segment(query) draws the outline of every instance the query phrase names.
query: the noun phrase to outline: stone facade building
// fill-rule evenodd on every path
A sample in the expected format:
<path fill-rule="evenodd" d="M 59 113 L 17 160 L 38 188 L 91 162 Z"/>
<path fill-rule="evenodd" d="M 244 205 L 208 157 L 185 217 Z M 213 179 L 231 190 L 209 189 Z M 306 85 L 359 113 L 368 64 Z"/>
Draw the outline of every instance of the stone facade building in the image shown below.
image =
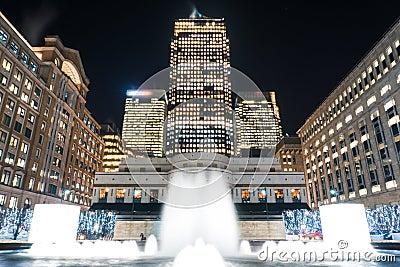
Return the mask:
<path fill-rule="evenodd" d="M 400 21 L 397 21 L 356 66 L 340 83 L 306 121 L 298 131 L 302 144 L 304 155 L 304 165 L 309 203 L 310 207 L 316 208 L 321 205 L 341 201 L 362 203 L 369 207 L 373 208 L 379 205 L 399 203 L 400 197 L 399 181 L 400 175 L 400 122 L 399 118 L 400 104 Z"/>
<path fill-rule="evenodd" d="M 187 158 L 200 158 L 200 153 L 187 153 L 169 158 L 127 158 L 122 160 L 119 172 L 114 173 L 96 172 L 95 189 L 93 199 L 93 204 L 104 203 L 138 203 L 153 203 L 164 202 L 167 195 L 168 183 L 171 174 L 180 169 L 205 167 L 212 162 L 207 169 L 214 168 L 228 173 L 227 183 L 230 185 L 233 203 L 307 203 L 304 181 L 304 174 L 300 172 L 282 172 L 278 160 L 274 158 L 252 158 L 228 157 L 221 155 L 201 153 L 201 158 L 204 164 L 199 160 L 192 161 Z"/>
<path fill-rule="evenodd" d="M 58 203 L 62 199 L 84 206 L 90 205 L 95 171 L 101 170 L 101 162 L 104 144 L 99 135 L 100 126 L 93 118 L 85 107 L 89 81 L 85 74 L 78 50 L 64 47 L 57 35 L 46 37 L 44 47 L 32 47 L 5 17 L 0 12 L 0 111 L 1 115 L 0 132 L 0 205 L 10 207 L 27 207 L 39 203 Z"/>

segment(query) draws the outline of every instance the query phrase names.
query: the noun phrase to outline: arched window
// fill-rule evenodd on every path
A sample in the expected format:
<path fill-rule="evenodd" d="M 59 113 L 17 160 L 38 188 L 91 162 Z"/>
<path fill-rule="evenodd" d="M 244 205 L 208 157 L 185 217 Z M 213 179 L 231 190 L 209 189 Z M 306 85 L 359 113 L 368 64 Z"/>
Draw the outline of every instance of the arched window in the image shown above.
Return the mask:
<path fill-rule="evenodd" d="M 26 208 L 26 209 L 30 208 L 31 204 L 31 200 L 28 198 L 26 198 L 24 204 L 24 208 Z"/>

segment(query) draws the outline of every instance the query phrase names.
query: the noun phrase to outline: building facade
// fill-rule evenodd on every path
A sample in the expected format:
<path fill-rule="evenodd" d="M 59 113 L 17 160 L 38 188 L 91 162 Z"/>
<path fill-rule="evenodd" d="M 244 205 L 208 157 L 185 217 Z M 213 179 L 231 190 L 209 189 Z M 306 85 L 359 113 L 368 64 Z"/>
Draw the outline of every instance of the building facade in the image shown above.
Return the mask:
<path fill-rule="evenodd" d="M 261 99 L 257 99 L 257 97 L 251 97 L 247 100 L 244 100 L 238 97 L 235 102 L 236 138 L 236 145 L 237 155 L 246 154 L 249 149 L 275 149 L 276 145 L 282 137 L 282 130 L 280 120 L 279 109 L 276 104 L 275 92 L 269 92 L 262 95 L 265 96 Z"/>
<path fill-rule="evenodd" d="M 170 72 L 170 85 L 167 94 L 168 106 L 166 140 L 166 155 L 169 156 L 180 153 L 200 152 L 217 153 L 228 155 L 234 155 L 233 124 L 231 85 L 229 80 L 230 70 L 230 54 L 229 41 L 226 34 L 226 27 L 224 19 L 216 19 L 204 17 L 195 10 L 189 18 L 175 20 L 174 33 L 171 43 Z"/>
<path fill-rule="evenodd" d="M 209 154 L 213 161 L 212 167 L 220 170 L 224 170 L 228 173 L 227 182 L 231 189 L 232 198 L 234 203 L 242 203 L 246 204 L 257 203 L 306 203 L 307 201 L 304 180 L 304 174 L 301 172 L 282 172 L 278 160 L 274 158 L 251 158 L 231 157 L 229 160 L 226 156 L 220 155 Z M 188 153 L 183 156 L 177 155 L 170 158 L 129 158 L 123 159 L 120 167 L 120 171 L 116 173 L 110 173 L 100 172 L 96 174 L 95 190 L 93 200 L 93 204 L 100 203 L 163 203 L 166 199 L 168 187 L 168 182 L 172 173 L 176 171 L 177 161 L 181 158 L 199 157 L 198 153 Z M 184 167 L 190 167 L 191 162 L 185 160 L 183 164 L 190 164 Z M 193 167 L 198 166 L 197 161 Z M 203 154 L 203 158 L 208 155 Z"/>
<path fill-rule="evenodd" d="M 400 199 L 399 181 L 400 175 L 400 126 L 398 113 L 400 104 L 400 69 L 399 65 L 400 53 L 400 21 L 397 21 L 370 51 L 343 80 L 307 120 L 298 132 L 301 139 L 304 155 L 304 164 L 309 202 L 310 206 L 315 208 L 321 205 L 341 201 L 346 201 L 362 203 L 371 208 L 380 205 L 398 203 Z"/>
<path fill-rule="evenodd" d="M 104 150 L 103 163 L 103 172 L 117 172 L 119 169 L 120 162 L 125 156 L 123 148 L 122 138 L 115 124 L 101 124 L 101 129 L 100 133 L 102 137 L 105 144 Z"/>
<path fill-rule="evenodd" d="M 85 107 L 89 81 L 85 75 L 78 51 L 64 47 L 58 37 L 46 37 L 44 47 L 32 47 L 4 16 L 0 12 L 0 81 L 1 136 L 0 145 L 0 206 L 15 207 L 31 206 L 37 203 L 58 203 L 62 197 L 66 200 L 84 206 L 90 205 L 95 171 L 100 170 L 103 146 L 103 142 L 98 134 L 99 126 L 91 116 Z M 82 159 L 76 166 L 70 158 L 73 148 L 82 151 Z M 79 129 L 85 129 L 86 136 L 90 143 L 74 134 Z M 81 179 L 74 177 L 74 173 L 81 174 Z M 93 162 L 86 165 L 86 157 Z M 86 124 L 84 118 L 90 118 Z"/>
<path fill-rule="evenodd" d="M 303 157 L 301 141 L 299 137 L 295 136 L 291 137 L 285 135 L 279 142 L 276 146 L 275 157 L 279 160 L 281 167 L 282 171 L 287 172 L 304 172 L 303 163 Z"/>
<path fill-rule="evenodd" d="M 148 156 L 153 157 L 162 157 L 164 152 L 164 126 L 166 110 L 165 96 L 164 98 L 165 91 L 160 89 L 153 89 L 149 90 L 142 90 L 128 91 L 125 106 L 125 112 L 123 122 L 122 136 L 125 152 L 128 155 L 138 157 Z"/>

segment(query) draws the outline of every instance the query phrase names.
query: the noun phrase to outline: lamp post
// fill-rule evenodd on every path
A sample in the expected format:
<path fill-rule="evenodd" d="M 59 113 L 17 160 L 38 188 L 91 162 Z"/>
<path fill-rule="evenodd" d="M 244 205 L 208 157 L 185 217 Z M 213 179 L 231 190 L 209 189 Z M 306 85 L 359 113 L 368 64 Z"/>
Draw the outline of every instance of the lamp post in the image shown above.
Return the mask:
<path fill-rule="evenodd" d="M 266 215 L 267 220 L 268 218 L 268 210 L 267 195 L 267 190 L 266 188 L 262 189 L 264 190 L 264 194 L 262 195 L 264 195 L 265 203 Z"/>
<path fill-rule="evenodd" d="M 62 189 L 62 194 L 60 202 L 62 205 L 63 197 L 71 192 L 70 191 L 69 189 L 64 189 L 66 188 Z"/>
<path fill-rule="evenodd" d="M 136 187 L 133 188 L 133 192 L 132 207 L 132 218 L 134 218 L 135 212 L 135 202 L 134 204 L 135 200 L 135 193 Z"/>
<path fill-rule="evenodd" d="M 337 192 L 336 188 L 332 188 L 330 191 L 330 194 L 336 197 L 337 201 L 338 204 L 340 202 L 338 190 Z"/>

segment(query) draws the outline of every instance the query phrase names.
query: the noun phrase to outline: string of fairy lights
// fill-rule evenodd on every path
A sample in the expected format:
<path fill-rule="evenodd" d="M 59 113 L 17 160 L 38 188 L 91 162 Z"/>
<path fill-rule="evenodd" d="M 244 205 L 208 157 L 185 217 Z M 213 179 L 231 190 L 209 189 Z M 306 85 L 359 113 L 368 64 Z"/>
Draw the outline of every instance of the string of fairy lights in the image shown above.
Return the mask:
<path fill-rule="evenodd" d="M 112 239 L 114 235 L 114 231 L 116 218 L 116 213 L 112 211 L 100 210 L 93 211 L 89 211 L 81 212 L 79 222 L 77 234 L 77 238 L 80 239 L 94 240 L 101 239 Z"/>
<path fill-rule="evenodd" d="M 112 239 L 114 235 L 115 224 L 116 220 L 116 212 L 107 210 L 90 210 L 81 212 L 79 220 L 77 235 L 77 239 L 97 240 L 100 239 Z M 27 239 L 28 237 L 33 215 L 33 209 L 17 208 L 0 208 L 0 239 Z M 320 214 L 318 210 L 297 209 L 299 210 L 286 210 L 282 212 L 286 234 L 291 235 L 303 235 L 317 233 L 322 233 Z M 390 233 L 400 233 L 400 207 L 396 205 L 380 206 L 375 209 L 366 209 L 366 217 L 371 235 Z"/>
<path fill-rule="evenodd" d="M 102 210 L 89 211 L 80 212 L 80 215 L 77 234 L 77 239 L 86 239 L 90 240 L 105 239 L 112 239 L 114 235 L 114 231 L 116 218 L 116 214 L 114 211 Z M 0 208 L 0 239 L 28 239 L 31 224 L 33 215 L 33 209 L 17 208 Z"/>
<path fill-rule="evenodd" d="M 301 209 L 297 210 L 286 210 L 282 213 L 284 221 L 286 234 L 291 235 L 302 235 L 316 233 L 322 233 L 320 214 L 318 210 L 312 210 Z M 375 209 L 366 209 L 366 216 L 369 228 L 370 234 L 400 233 L 400 207 L 396 205 L 388 205 L 386 206 L 382 206 Z"/>

